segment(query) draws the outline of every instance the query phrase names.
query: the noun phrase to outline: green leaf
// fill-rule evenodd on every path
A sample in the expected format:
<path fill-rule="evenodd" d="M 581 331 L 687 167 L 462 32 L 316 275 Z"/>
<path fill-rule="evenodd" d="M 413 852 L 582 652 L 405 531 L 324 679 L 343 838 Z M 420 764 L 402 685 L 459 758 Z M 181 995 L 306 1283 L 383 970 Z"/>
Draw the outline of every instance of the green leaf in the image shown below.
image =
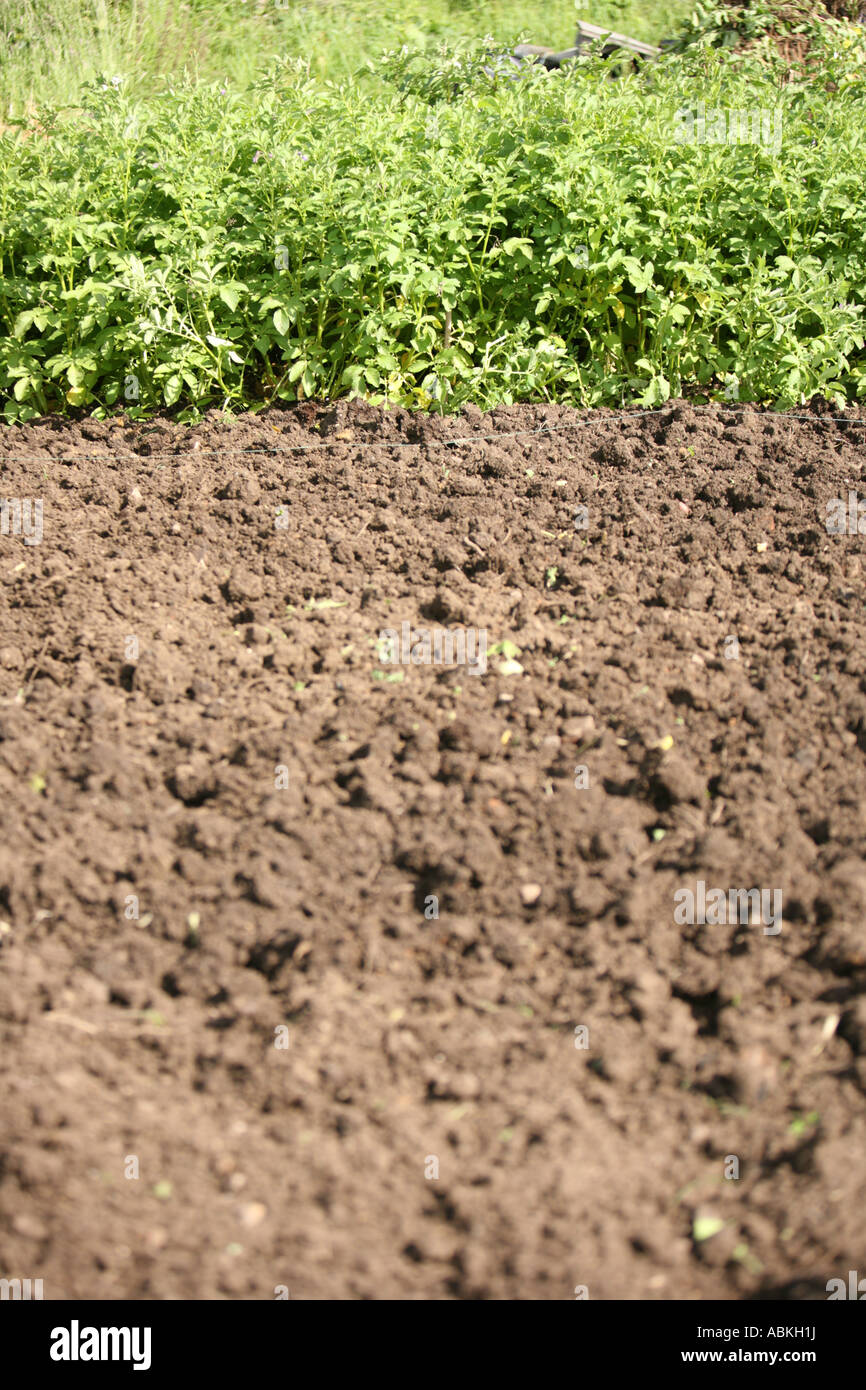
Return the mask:
<path fill-rule="evenodd" d="M 533 243 L 528 238 L 518 237 L 510 237 L 502 243 L 502 251 L 504 255 L 512 258 L 519 250 L 527 260 L 532 260 L 534 253 Z"/>
<path fill-rule="evenodd" d="M 514 642 L 509 639 L 505 639 L 493 645 L 488 649 L 490 655 L 496 655 L 500 654 L 511 661 L 521 654 L 521 649 Z"/>
<path fill-rule="evenodd" d="M 693 1222 L 693 1239 L 698 1243 L 712 1238 L 724 1229 L 725 1223 L 722 1218 L 711 1216 L 696 1217 Z"/>

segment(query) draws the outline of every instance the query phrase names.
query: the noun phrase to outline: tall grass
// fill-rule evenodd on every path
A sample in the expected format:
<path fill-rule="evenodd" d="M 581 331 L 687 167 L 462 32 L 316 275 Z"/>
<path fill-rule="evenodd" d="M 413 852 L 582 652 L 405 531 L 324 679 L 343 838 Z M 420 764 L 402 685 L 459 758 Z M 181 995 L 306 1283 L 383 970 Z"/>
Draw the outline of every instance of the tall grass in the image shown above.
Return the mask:
<path fill-rule="evenodd" d="M 340 81 L 362 71 L 385 50 L 490 35 L 507 45 L 523 38 L 560 48 L 572 45 L 578 17 L 607 25 L 651 42 L 667 35 L 691 9 L 690 0 L 602 0 L 576 5 L 573 0 L 392 0 L 386 5 L 369 0 L 197 0 L 0 0 L 0 119 L 10 121 L 44 106 L 75 106 L 83 83 L 102 75 L 124 77 L 126 89 L 141 96 L 184 72 L 205 81 L 224 80 L 236 89 L 246 86 L 277 57 L 304 58 L 314 76 Z"/>

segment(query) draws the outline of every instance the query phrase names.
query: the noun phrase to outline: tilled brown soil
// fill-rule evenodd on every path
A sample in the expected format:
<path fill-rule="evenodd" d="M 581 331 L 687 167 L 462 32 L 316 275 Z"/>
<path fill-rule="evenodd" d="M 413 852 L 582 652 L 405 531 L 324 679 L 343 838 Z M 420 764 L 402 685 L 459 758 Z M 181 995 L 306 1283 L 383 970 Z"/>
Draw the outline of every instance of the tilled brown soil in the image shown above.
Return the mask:
<path fill-rule="evenodd" d="M 0 535 L 0 919 L 0 1029 L 6 1098 L 0 1154 L 0 1277 L 43 1278 L 46 1299 L 298 1298 L 499 1299 L 667 1299 L 825 1296 L 826 1280 L 866 1269 L 866 1063 L 864 537 L 827 534 L 826 502 L 864 488 L 864 415 L 787 417 L 685 406 L 635 418 L 524 406 L 444 420 L 345 404 L 201 425 L 44 422 L 0 434 L 4 496 L 44 499 L 42 542 Z M 403 628 L 487 633 L 487 669 L 383 663 L 379 634 Z M 675 903 L 697 884 L 782 894 L 781 931 L 760 917 L 683 925 Z"/>

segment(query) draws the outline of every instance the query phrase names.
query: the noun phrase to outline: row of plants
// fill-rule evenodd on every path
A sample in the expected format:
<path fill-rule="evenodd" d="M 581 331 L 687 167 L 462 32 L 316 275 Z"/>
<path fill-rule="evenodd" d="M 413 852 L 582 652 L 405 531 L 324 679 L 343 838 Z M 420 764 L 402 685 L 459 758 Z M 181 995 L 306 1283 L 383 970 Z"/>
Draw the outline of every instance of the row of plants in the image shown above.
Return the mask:
<path fill-rule="evenodd" d="M 640 77 L 613 80 L 600 57 L 584 60 L 568 75 L 491 70 L 488 44 L 470 45 L 443 64 L 441 87 L 413 90 L 411 53 L 386 60 L 378 87 L 317 81 L 303 62 L 283 61 L 241 95 L 218 84 L 181 83 L 145 101 L 129 99 L 120 80 L 93 83 L 73 120 L 42 111 L 43 138 L 0 137 L 0 399 L 7 421 L 23 421 L 57 409 L 143 414 L 167 405 L 189 420 L 213 404 L 228 409 L 352 393 L 423 407 L 541 398 L 592 405 L 657 404 L 681 393 L 793 405 L 818 392 L 842 402 L 866 396 L 863 326 L 866 279 L 863 205 L 865 44 L 855 26 L 828 24 L 820 32 L 821 79 L 796 81 L 773 50 L 737 56 L 709 44 L 666 56 Z M 734 112 L 753 113 L 745 144 Z"/>

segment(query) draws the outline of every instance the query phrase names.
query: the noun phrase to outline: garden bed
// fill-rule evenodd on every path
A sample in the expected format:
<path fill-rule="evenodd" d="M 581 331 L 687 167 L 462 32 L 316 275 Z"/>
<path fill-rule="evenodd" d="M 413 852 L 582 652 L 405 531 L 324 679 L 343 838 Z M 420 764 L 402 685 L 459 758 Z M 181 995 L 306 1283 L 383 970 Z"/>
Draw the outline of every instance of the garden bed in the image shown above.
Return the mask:
<path fill-rule="evenodd" d="M 7 1102 L 0 1180 L 5 1275 L 43 1277 L 45 1298 L 347 1298 L 573 1298 L 581 1286 L 594 1298 L 826 1297 L 826 1282 L 863 1265 L 866 1057 L 863 536 L 827 532 L 827 503 L 862 489 L 866 413 L 820 407 L 791 416 L 684 404 L 633 417 L 530 405 L 442 418 L 339 402 L 200 424 L 39 421 L 0 434 L 6 496 L 42 503 L 41 537 L 0 536 L 0 785 L 6 822 L 0 857 L 0 1032 Z M 486 670 L 383 661 L 382 633 L 458 629 L 485 643 Z M 782 894 L 780 918 L 683 925 L 676 904 L 699 886 Z"/>

